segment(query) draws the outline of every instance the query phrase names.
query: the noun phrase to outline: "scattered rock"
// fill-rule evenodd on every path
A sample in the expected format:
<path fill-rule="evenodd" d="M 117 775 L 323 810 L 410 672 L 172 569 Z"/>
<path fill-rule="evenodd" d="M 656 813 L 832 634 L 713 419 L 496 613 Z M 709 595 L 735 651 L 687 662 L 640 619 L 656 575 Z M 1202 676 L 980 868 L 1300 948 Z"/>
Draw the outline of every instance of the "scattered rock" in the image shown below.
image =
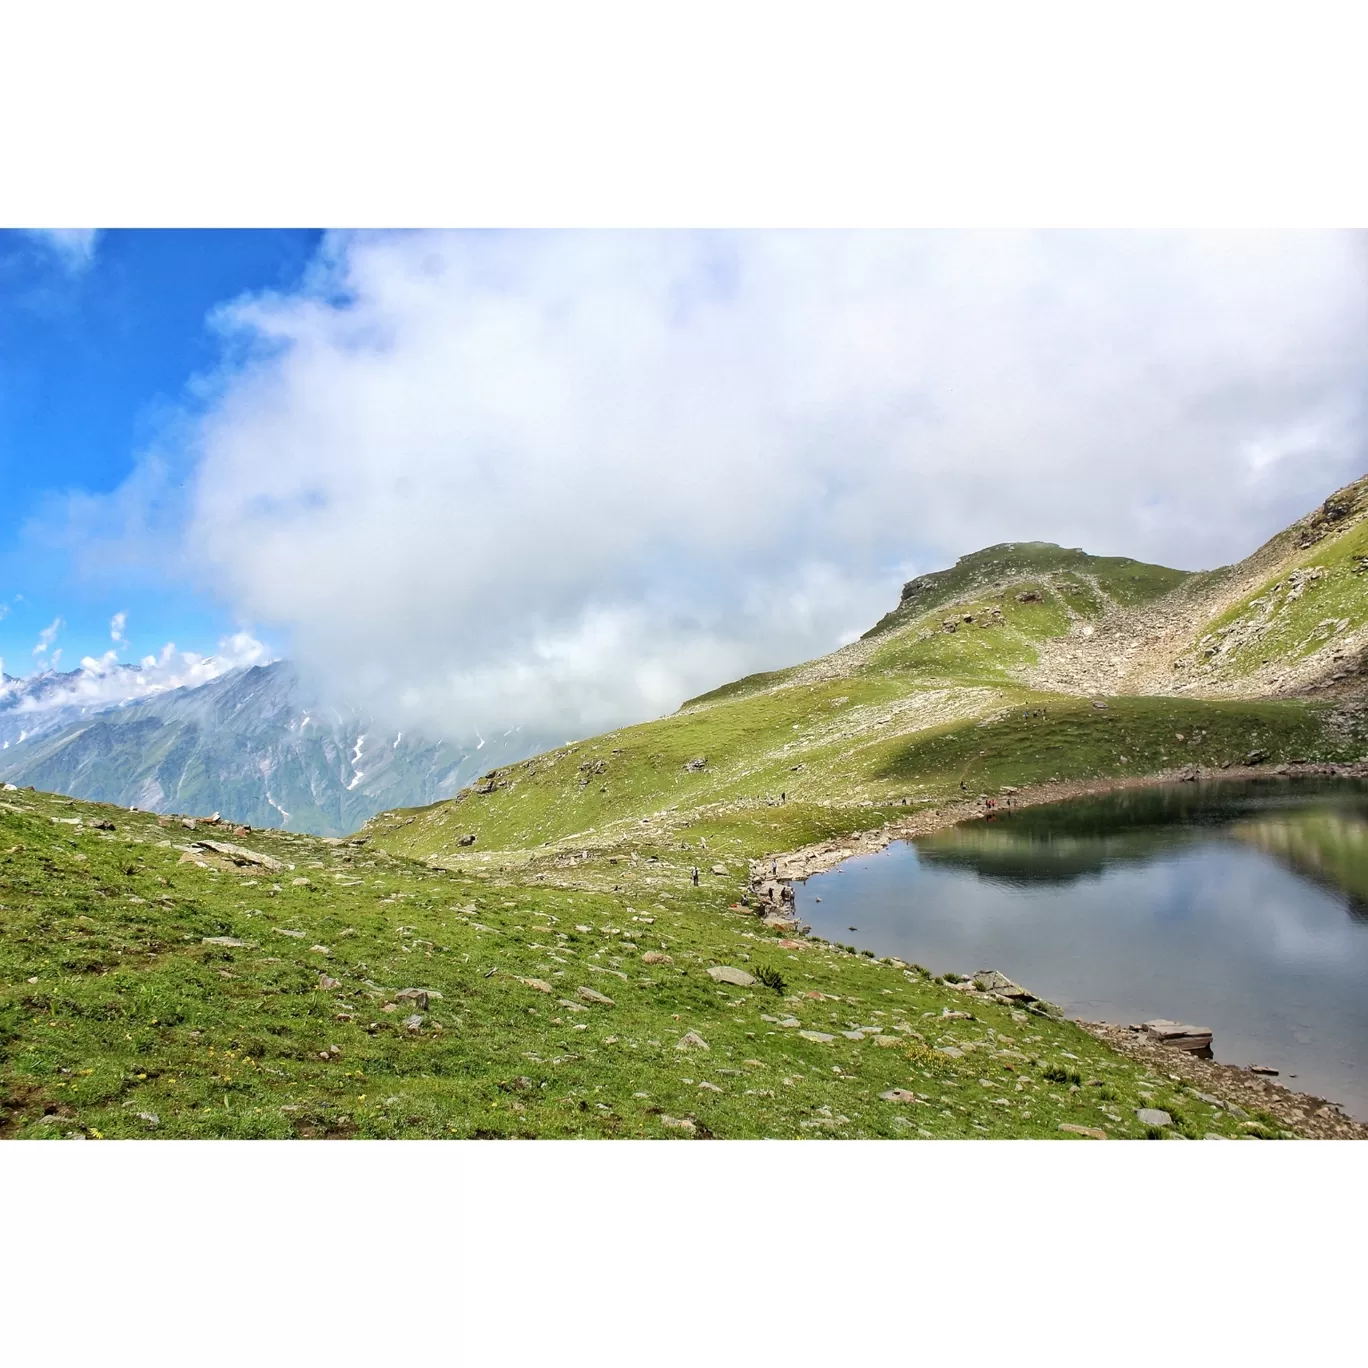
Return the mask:
<path fill-rule="evenodd" d="M 579 987 L 576 991 L 579 998 L 598 1005 L 615 1006 L 614 1000 L 588 987 Z"/>
<path fill-rule="evenodd" d="M 1205 1029 L 1165 1019 L 1157 1019 L 1142 1023 L 1142 1030 L 1159 1044 L 1199 1054 L 1211 1055 L 1212 1031 Z"/>
<path fill-rule="evenodd" d="M 520 977 L 516 980 L 526 987 L 548 994 L 553 991 L 552 985 L 545 981 L 537 978 Z"/>
<path fill-rule="evenodd" d="M 716 863 L 711 867 L 711 871 L 714 875 L 723 876 L 727 875 L 728 871 L 727 866 L 722 863 Z"/>
<path fill-rule="evenodd" d="M 296 887 L 304 887 L 310 885 L 310 880 L 306 877 L 296 877 L 291 882 L 291 886 Z"/>
<path fill-rule="evenodd" d="M 1144 1125 L 1152 1127 L 1167 1127 L 1172 1125 L 1172 1118 L 1168 1112 L 1158 1108 L 1141 1108 L 1136 1110 L 1137 1119 Z"/>
<path fill-rule="evenodd" d="M 722 1093 L 723 1089 L 719 1086 L 707 1081 L 701 1081 L 698 1085 L 699 1089 L 718 1093 Z"/>
<path fill-rule="evenodd" d="M 194 849 L 211 851 L 226 858 L 236 865 L 252 865 L 272 871 L 282 870 L 286 867 L 281 861 L 269 856 L 226 842 L 207 840 L 201 840 L 194 843 Z M 184 819 L 184 824 L 194 828 L 194 819 Z"/>
<path fill-rule="evenodd" d="M 421 1011 L 426 1011 L 429 1004 L 429 999 L 441 1000 L 443 995 L 439 991 L 423 988 L 411 987 L 400 990 L 394 994 L 396 1000 L 402 1002 L 410 1002 Z"/>
<path fill-rule="evenodd" d="M 1107 1132 L 1101 1129 L 1070 1123 L 1060 1123 L 1058 1127 L 1059 1131 L 1083 1136 L 1088 1138 L 1102 1140 L 1108 1139 Z"/>
<path fill-rule="evenodd" d="M 755 977 L 743 970 L 730 966 L 714 966 L 707 969 L 708 975 L 715 981 L 741 987 L 750 987 L 756 983 Z"/>
<path fill-rule="evenodd" d="M 302 939 L 306 938 L 306 932 L 291 929 L 290 928 L 273 928 L 278 934 L 297 939 Z"/>
<path fill-rule="evenodd" d="M 830 1034 L 812 1030 L 801 1030 L 797 1033 L 801 1038 L 818 1043 L 830 1043 L 834 1040 L 834 1036 Z"/>
<path fill-rule="evenodd" d="M 646 951 L 641 958 L 643 963 L 648 965 L 667 964 L 673 964 L 673 958 L 668 954 L 657 951 Z"/>
<path fill-rule="evenodd" d="M 892 1088 L 880 1094 L 880 1099 L 905 1104 L 912 1104 L 918 1101 L 916 1094 L 909 1090 L 901 1088 Z"/>
<path fill-rule="evenodd" d="M 85 824 L 89 829 L 109 831 L 115 831 L 115 823 L 106 819 L 99 818 L 89 821 Z"/>
<path fill-rule="evenodd" d="M 140 1111 L 135 1114 L 137 1118 L 145 1122 L 151 1128 L 155 1128 L 159 1126 L 160 1122 L 159 1117 L 156 1113 L 149 1111 Z"/>
<path fill-rule="evenodd" d="M 1325 1139 L 1368 1139 L 1368 1126 L 1307 1095 L 1296 1093 L 1272 1080 L 1251 1074 L 1247 1068 L 1217 1063 L 1194 1054 L 1166 1049 L 1136 1027 L 1086 1021 L 1078 1023 L 1085 1031 L 1117 1051 L 1158 1073 L 1179 1074 L 1197 1089 L 1240 1103 L 1254 1115 L 1268 1115 L 1287 1131 L 1306 1138 Z"/>
<path fill-rule="evenodd" d="M 963 1051 L 953 1046 L 938 1046 L 935 1051 L 951 1058 L 964 1058 Z"/>
<path fill-rule="evenodd" d="M 691 1030 L 684 1035 L 675 1045 L 675 1049 L 681 1051 L 698 1050 L 709 1051 L 710 1047 L 704 1039 L 696 1032 Z"/>
<path fill-rule="evenodd" d="M 659 1117 L 661 1125 L 668 1129 L 680 1130 L 692 1134 L 696 1132 L 697 1128 L 696 1123 L 692 1120 L 687 1118 L 679 1119 L 663 1114 Z"/>
<path fill-rule="evenodd" d="M 251 943 L 228 936 L 202 937 L 202 943 L 232 948 L 253 948 Z"/>
<path fill-rule="evenodd" d="M 1264 1076 L 1273 1077 L 1278 1076 L 1280 1070 L 1264 1065 L 1249 1065 L 1249 1071 L 1256 1074 Z"/>
<path fill-rule="evenodd" d="M 424 1018 L 421 1014 L 416 1013 L 405 1018 L 402 1023 L 409 1032 L 416 1033 L 421 1030 L 423 1024 Z"/>

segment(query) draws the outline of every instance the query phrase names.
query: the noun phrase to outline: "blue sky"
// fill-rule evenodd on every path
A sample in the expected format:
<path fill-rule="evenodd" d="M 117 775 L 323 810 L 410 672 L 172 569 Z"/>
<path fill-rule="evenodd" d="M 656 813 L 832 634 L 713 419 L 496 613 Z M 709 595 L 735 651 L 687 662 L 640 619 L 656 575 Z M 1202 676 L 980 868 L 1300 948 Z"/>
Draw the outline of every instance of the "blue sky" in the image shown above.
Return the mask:
<path fill-rule="evenodd" d="M 116 231 L 98 233 L 86 253 L 74 253 L 39 235 L 0 230 L 0 599 L 9 609 L 0 623 L 0 657 L 11 675 L 30 672 L 38 633 L 59 616 L 65 623 L 55 642 L 66 667 L 110 649 L 109 619 L 117 612 L 128 613 L 126 658 L 158 650 L 169 639 L 183 649 L 208 652 L 233 624 L 231 609 L 201 589 L 138 577 L 84 574 L 70 555 L 45 543 L 43 524 L 55 502 L 72 490 L 108 496 L 132 474 L 137 459 L 193 404 L 186 383 L 218 364 L 220 343 L 206 321 L 213 307 L 247 292 L 295 287 L 322 237 L 315 231 Z"/>

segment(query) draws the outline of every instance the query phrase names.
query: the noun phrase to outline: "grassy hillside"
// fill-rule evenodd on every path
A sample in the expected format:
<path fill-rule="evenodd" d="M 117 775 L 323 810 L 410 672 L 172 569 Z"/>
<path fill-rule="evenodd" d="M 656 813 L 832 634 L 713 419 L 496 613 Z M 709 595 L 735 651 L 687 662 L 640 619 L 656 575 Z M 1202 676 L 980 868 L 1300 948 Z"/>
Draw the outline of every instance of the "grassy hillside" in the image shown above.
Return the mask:
<path fill-rule="evenodd" d="M 563 860 L 567 843 L 598 859 L 624 859 L 647 848 L 677 875 L 703 859 L 704 846 L 750 861 L 826 838 L 878 828 L 914 808 L 1032 783 L 1143 775 L 1190 766 L 1219 770 L 1255 756 L 1269 765 L 1294 760 L 1347 762 L 1363 755 L 1366 731 L 1360 714 L 1328 701 L 1297 698 L 1243 699 L 1161 695 L 1080 697 L 1031 687 L 1024 679 L 1053 648 L 1105 623 L 1118 605 L 1107 582 L 1067 570 L 1044 573 L 1045 549 L 1037 547 L 1023 578 L 963 596 L 949 609 L 944 603 L 825 661 L 757 677 L 691 702 L 674 715 L 578 743 L 490 774 L 452 801 L 380 815 L 365 828 L 388 850 L 454 867 L 545 867 Z"/>
<path fill-rule="evenodd" d="M 1278 1135 L 1270 1116 L 1239 1117 L 1205 1102 L 1180 1082 L 1119 1056 L 1049 1012 L 965 996 L 912 968 L 815 943 L 777 938 L 706 888 L 651 892 L 640 882 L 630 898 L 570 888 L 511 886 L 438 871 L 361 846 L 274 832 L 242 836 L 23 791 L 0 802 L 0 1135 L 30 1137 L 467 1137 L 1076 1136 L 1061 1124 L 1143 1137 L 1136 1107 L 1164 1107 L 1181 1134 Z M 222 839 L 279 863 L 271 869 L 183 846 Z M 718 982 L 707 971 L 718 966 L 777 975 L 771 985 Z"/>

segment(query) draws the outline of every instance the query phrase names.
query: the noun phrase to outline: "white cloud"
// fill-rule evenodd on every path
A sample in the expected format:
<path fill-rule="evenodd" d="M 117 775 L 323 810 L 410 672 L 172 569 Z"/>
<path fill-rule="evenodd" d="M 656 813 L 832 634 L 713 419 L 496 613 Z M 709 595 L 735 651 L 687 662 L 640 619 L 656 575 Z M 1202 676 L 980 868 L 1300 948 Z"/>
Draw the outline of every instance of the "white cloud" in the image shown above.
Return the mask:
<path fill-rule="evenodd" d="M 41 630 L 32 652 L 35 657 L 45 655 L 48 651 L 59 632 L 65 624 L 60 615 L 47 627 Z"/>
<path fill-rule="evenodd" d="M 0 685 L 0 698 L 12 694 L 16 713 L 40 714 L 68 707 L 97 708 L 131 701 L 183 687 L 197 687 L 235 668 L 267 663 L 274 658 L 270 650 L 248 633 L 240 632 L 221 640 L 213 656 L 178 650 L 174 643 L 167 643 L 159 653 L 146 655 L 136 667 L 120 663 L 113 649 L 98 657 L 82 657 L 79 669 L 57 678 L 54 674 L 62 653 L 55 651 L 45 670 L 26 679 L 13 679 Z M 43 688 L 33 687 L 40 680 Z"/>
<path fill-rule="evenodd" d="M 42 244 L 57 257 L 65 269 L 74 274 L 84 271 L 93 263 L 99 234 L 99 229 L 33 229 L 27 231 L 30 237 Z"/>
<path fill-rule="evenodd" d="M 881 233 L 335 235 L 303 290 L 241 301 L 221 313 L 232 361 L 202 391 L 208 412 L 192 444 L 182 548 L 242 617 L 289 633 L 297 658 L 358 700 L 446 731 L 522 724 L 581 732 L 656 713 L 727 679 L 827 651 L 892 607 L 902 578 L 994 541 L 1039 538 L 1194 567 L 1233 559 L 1365 468 L 1363 375 L 1368 369 L 1368 262 L 1360 236 Z M 138 526 L 143 501 L 125 491 L 112 506 L 125 526 Z"/>
<path fill-rule="evenodd" d="M 127 639 L 125 635 L 125 629 L 127 621 L 127 612 L 119 611 L 112 616 L 110 623 L 110 639 L 117 645 L 127 645 Z"/>

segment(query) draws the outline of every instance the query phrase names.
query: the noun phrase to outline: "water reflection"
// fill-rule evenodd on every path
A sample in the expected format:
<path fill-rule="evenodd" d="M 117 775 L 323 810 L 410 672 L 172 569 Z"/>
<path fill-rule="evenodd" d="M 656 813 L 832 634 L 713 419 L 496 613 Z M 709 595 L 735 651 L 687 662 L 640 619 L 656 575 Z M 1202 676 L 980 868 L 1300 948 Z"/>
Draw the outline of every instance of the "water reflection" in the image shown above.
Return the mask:
<path fill-rule="evenodd" d="M 1216 834 L 1254 844 L 1292 868 L 1353 897 L 1357 915 L 1368 900 L 1368 787 L 1360 781 L 1278 781 L 1234 784 L 1189 784 L 1125 791 L 1095 799 L 1000 812 L 993 818 L 952 827 L 917 842 L 922 859 L 929 864 L 970 869 L 983 876 L 1017 884 L 1069 882 L 1126 861 L 1146 861 L 1157 853 L 1212 839 Z"/>
<path fill-rule="evenodd" d="M 1343 893 L 1347 910 L 1358 920 L 1368 921 L 1368 822 L 1362 814 L 1336 811 L 1314 810 L 1284 814 L 1281 818 L 1253 820 L 1234 824 L 1229 830 L 1229 836 L 1259 848 L 1289 868 L 1331 890 Z"/>
<path fill-rule="evenodd" d="M 1368 1118 L 1368 786 L 1358 782 L 1282 781 L 1253 784 L 1188 784 L 1005 813 L 992 823 L 978 820 L 843 866 L 840 873 L 816 877 L 799 891 L 799 906 L 816 933 L 925 964 L 938 971 L 997 967 L 1078 1015 L 1117 1020 L 1170 1016 L 1213 1028 L 1218 1059 L 1265 1063 L 1297 1076 L 1291 1084 L 1332 1097 Z"/>

